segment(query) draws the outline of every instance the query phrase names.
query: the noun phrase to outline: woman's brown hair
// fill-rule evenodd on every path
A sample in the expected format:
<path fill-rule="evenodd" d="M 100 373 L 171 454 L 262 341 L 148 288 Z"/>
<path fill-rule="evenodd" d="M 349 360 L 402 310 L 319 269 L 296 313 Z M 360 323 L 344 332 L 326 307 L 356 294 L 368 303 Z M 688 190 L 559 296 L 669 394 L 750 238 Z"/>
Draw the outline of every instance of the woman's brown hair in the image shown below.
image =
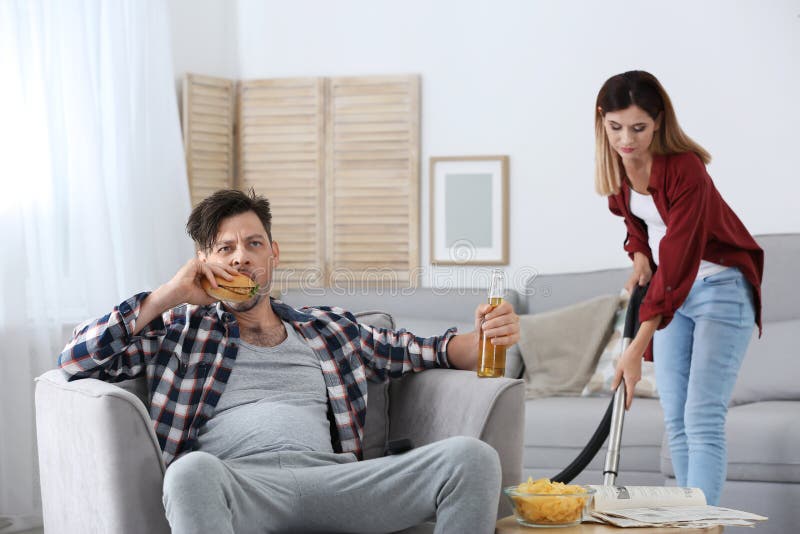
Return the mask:
<path fill-rule="evenodd" d="M 670 98 L 658 80 L 650 73 L 643 71 L 631 71 L 613 76 L 606 81 L 598 93 L 595 109 L 595 131 L 596 139 L 595 184 L 596 191 L 604 196 L 618 193 L 621 187 L 622 173 L 620 156 L 610 147 L 603 123 L 604 117 L 607 112 L 622 110 L 634 105 L 642 109 L 655 121 L 662 117 L 660 128 L 655 133 L 649 149 L 654 154 L 673 154 L 687 152 L 695 152 L 706 165 L 711 161 L 710 153 L 689 137 L 679 126 Z"/>

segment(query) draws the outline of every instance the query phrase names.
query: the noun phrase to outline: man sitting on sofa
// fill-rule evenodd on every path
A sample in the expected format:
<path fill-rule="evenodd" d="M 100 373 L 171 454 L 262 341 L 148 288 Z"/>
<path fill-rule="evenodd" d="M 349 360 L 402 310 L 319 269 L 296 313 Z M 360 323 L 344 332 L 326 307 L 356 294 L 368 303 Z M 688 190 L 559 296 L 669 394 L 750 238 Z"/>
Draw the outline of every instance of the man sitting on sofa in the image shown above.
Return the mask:
<path fill-rule="evenodd" d="M 91 377 L 114 382 L 146 374 L 150 393 L 149 411 L 167 465 L 162 498 L 173 533 L 308 531 L 396 531 L 436 518 L 436 532 L 493 532 L 501 481 L 499 458 L 493 448 L 474 438 L 456 437 L 383 458 L 360 461 L 367 400 L 367 380 L 384 380 L 434 367 L 476 368 L 478 342 L 476 333 L 456 335 L 452 328 L 439 337 L 421 338 L 404 331 L 393 331 L 359 324 L 353 314 L 338 308 L 308 307 L 297 310 L 267 296 L 279 257 L 278 244 L 272 240 L 269 202 L 263 197 L 234 190 L 221 190 L 202 201 L 192 211 L 186 228 L 196 244 L 197 254 L 169 281 L 151 293 L 140 293 L 119 304 L 108 315 L 80 324 L 58 361 L 70 380 Z M 484 328 L 497 344 L 512 345 L 519 339 L 519 318 L 507 303 L 493 310 L 482 304 L 475 311 L 476 323 L 486 317 Z M 212 286 L 236 273 L 244 273 L 264 288 L 244 303 L 220 303 L 208 295 L 200 283 L 205 278 Z"/>

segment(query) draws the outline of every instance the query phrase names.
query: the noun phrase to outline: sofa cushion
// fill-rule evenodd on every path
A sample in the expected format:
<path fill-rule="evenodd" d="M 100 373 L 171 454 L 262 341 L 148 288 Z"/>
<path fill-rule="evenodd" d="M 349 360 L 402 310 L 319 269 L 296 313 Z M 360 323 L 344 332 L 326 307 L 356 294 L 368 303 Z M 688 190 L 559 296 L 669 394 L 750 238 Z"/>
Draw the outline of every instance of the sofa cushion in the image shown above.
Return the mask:
<path fill-rule="evenodd" d="M 149 399 L 149 395 L 146 377 L 141 376 L 136 378 L 126 380 L 115 383 L 115 385 L 123 389 L 132 393 L 137 396 L 144 406 L 149 408 L 150 403 Z"/>
<path fill-rule="evenodd" d="M 389 382 L 379 383 L 368 382 L 367 410 L 362 445 L 363 459 L 382 458 L 385 445 L 388 439 L 389 431 L 389 419 L 388 415 L 389 403 Z"/>
<path fill-rule="evenodd" d="M 524 370 L 524 363 L 519 349 L 519 345 L 516 344 L 508 348 L 506 355 L 506 369 L 505 376 L 509 378 L 523 378 Z"/>
<path fill-rule="evenodd" d="M 733 407 L 729 411 L 726 430 L 728 449 L 728 465 L 727 480 L 782 482 L 800 483 L 800 403 L 792 401 L 767 401 Z M 662 452 L 661 470 L 666 476 L 674 477 L 669 448 L 665 443 Z"/>
<path fill-rule="evenodd" d="M 362 447 L 364 460 L 381 457 L 388 437 L 389 425 L 388 411 L 389 407 L 389 381 L 382 383 L 368 383 L 367 410 Z M 357 320 L 361 323 L 380 328 L 395 329 L 394 321 L 391 315 L 378 311 L 363 311 L 354 314 Z"/>
<path fill-rule="evenodd" d="M 380 311 L 362 311 L 354 313 L 354 315 L 358 322 L 379 328 L 389 329 L 391 330 L 395 328 L 395 324 L 393 318 L 390 314 Z"/>
<path fill-rule="evenodd" d="M 755 332 L 742 365 L 732 397 L 731 404 L 736 405 L 767 400 L 800 400 L 800 350 L 797 337 L 800 332 L 800 319 L 765 323 L 762 338 Z"/>
<path fill-rule="evenodd" d="M 396 329 L 404 329 L 420 337 L 442 336 L 449 328 L 456 327 L 459 333 L 468 333 L 474 330 L 474 324 L 462 321 L 434 319 L 425 318 L 421 313 L 419 316 L 395 316 Z"/>
<path fill-rule="evenodd" d="M 551 468 L 553 476 L 575 459 L 586 444 L 599 424 L 610 402 L 610 398 L 588 397 L 549 397 L 525 401 L 524 469 Z M 623 427 L 622 448 L 620 459 L 620 471 L 658 472 L 663 419 L 659 401 L 654 399 L 635 399 L 631 408 L 626 414 Z M 587 468 L 602 471 L 605 459 L 606 449 L 604 446 Z"/>

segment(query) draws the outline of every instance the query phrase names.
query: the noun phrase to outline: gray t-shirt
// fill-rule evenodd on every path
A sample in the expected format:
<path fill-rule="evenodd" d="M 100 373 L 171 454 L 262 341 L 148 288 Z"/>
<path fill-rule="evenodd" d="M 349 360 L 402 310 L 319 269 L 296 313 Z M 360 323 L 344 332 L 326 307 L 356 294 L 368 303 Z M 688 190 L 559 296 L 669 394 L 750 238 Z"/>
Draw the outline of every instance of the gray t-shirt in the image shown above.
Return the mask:
<path fill-rule="evenodd" d="M 198 436 L 198 449 L 224 459 L 235 458 L 268 451 L 316 451 L 333 452 L 328 417 L 327 392 L 319 360 L 315 353 L 289 323 L 283 322 L 287 332 L 287 339 L 275 347 L 258 347 L 240 340 L 235 365 L 213 415 L 201 429 Z"/>

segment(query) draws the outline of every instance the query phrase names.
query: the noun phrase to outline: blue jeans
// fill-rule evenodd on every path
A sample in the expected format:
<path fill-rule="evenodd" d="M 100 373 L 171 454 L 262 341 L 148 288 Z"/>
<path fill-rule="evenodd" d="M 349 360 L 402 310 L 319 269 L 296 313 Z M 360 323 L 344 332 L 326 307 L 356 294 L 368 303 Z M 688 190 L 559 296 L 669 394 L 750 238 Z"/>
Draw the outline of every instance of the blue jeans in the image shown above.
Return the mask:
<path fill-rule="evenodd" d="M 702 488 L 710 505 L 718 504 L 727 469 L 725 426 L 728 406 L 741 364 L 754 328 L 754 303 L 751 285 L 737 268 L 730 268 L 695 282 L 687 298 L 667 327 L 656 332 L 654 340 L 654 358 L 657 384 L 670 448 L 672 462 L 678 485 Z"/>

